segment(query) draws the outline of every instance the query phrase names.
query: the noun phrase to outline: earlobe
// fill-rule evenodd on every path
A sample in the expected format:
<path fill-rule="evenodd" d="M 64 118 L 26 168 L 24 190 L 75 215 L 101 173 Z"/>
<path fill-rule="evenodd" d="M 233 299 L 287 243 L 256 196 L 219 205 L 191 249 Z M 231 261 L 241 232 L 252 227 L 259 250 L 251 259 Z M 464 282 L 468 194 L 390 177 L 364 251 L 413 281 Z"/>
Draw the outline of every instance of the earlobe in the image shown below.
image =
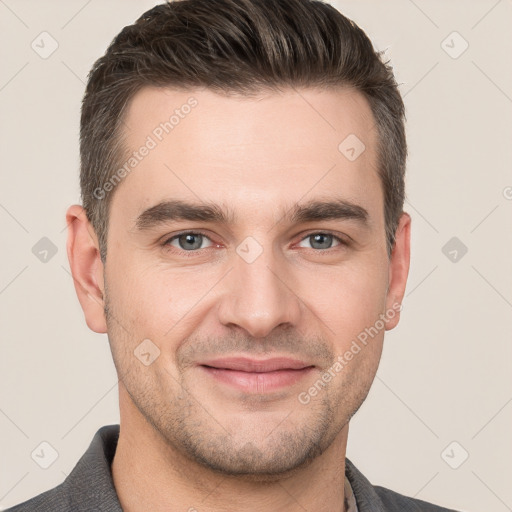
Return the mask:
<path fill-rule="evenodd" d="M 410 234 L 411 220 L 410 215 L 404 212 L 401 216 L 399 222 L 396 232 L 395 243 L 390 259 L 389 270 L 389 283 L 386 301 L 386 330 L 392 330 L 399 322 L 401 306 L 405 291 L 409 269 L 410 261 Z"/>
<path fill-rule="evenodd" d="M 88 327 L 96 333 L 106 333 L 107 329 L 104 311 L 104 270 L 100 255 L 97 237 L 92 226 L 87 218 L 85 211 L 81 205 L 73 205 L 68 208 L 66 215 L 66 220 L 68 227 L 67 250 L 68 258 L 76 292 L 85 316 Z"/>

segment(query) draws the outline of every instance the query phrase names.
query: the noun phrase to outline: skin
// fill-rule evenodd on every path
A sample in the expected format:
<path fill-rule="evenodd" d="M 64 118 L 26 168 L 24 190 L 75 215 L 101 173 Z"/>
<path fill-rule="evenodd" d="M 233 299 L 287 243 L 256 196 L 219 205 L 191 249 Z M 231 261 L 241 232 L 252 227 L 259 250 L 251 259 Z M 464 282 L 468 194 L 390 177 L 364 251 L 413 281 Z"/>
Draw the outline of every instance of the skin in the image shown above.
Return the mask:
<path fill-rule="evenodd" d="M 409 267 L 410 217 L 402 213 L 391 258 L 387 255 L 382 187 L 377 171 L 377 133 L 369 105 L 361 94 L 350 89 L 267 92 L 252 98 L 229 97 L 206 90 L 180 90 L 144 88 L 132 99 L 126 117 L 125 145 L 131 151 L 138 149 L 157 126 L 192 96 L 198 104 L 117 186 L 111 202 L 106 265 L 101 263 L 96 235 L 79 204 L 68 208 L 68 254 L 76 289 L 89 328 L 108 336 L 119 379 L 121 433 L 112 468 L 115 485 L 124 511 L 174 510 L 221 511 L 298 510 L 343 511 L 345 458 L 349 421 L 366 397 L 379 365 L 385 331 L 397 326 L 399 314 L 385 315 L 402 301 Z M 207 358 L 242 354 L 250 357 L 291 356 L 315 365 L 313 371 L 293 385 L 270 392 L 245 392 L 216 381 L 199 364 Z M 197 202 L 210 202 L 231 210 L 236 217 L 228 223 L 174 220 L 141 231 L 136 224 L 137 216 L 150 207 L 168 198 Z M 367 210 L 366 223 L 356 219 L 325 219 L 293 223 L 283 214 L 311 200 L 327 200 L 340 198 Z M 305 405 L 298 400 L 351 345 L 358 335 L 385 314 L 384 327 Z M 337 147 L 349 134 L 356 134 L 367 148 L 355 161 L 348 160 Z M 200 230 L 205 236 L 192 252 L 176 238 L 165 246 L 163 242 L 185 230 Z M 160 350 L 159 356 L 146 367 L 133 353 L 145 338 Z M 248 237 L 255 238 L 263 252 L 250 264 L 235 250 Z M 341 238 L 329 238 L 319 243 L 309 235 L 327 232 Z"/>

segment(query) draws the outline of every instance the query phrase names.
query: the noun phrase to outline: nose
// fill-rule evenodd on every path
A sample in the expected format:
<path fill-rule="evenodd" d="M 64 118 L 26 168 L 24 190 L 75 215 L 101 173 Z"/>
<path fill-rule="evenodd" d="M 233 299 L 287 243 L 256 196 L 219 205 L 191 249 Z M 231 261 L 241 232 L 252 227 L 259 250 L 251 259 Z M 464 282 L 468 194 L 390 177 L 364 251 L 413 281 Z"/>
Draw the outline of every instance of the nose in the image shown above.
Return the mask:
<path fill-rule="evenodd" d="M 272 255 L 272 251 L 266 249 L 255 261 L 249 262 L 235 254 L 233 267 L 227 278 L 226 284 L 218 310 L 219 320 L 223 325 L 231 328 L 235 326 L 243 329 L 254 338 L 263 338 L 267 336 L 277 327 L 283 328 L 293 326 L 298 328 L 301 312 L 301 301 L 294 288 L 293 280 L 290 272 L 286 270 L 286 262 L 279 261 Z"/>

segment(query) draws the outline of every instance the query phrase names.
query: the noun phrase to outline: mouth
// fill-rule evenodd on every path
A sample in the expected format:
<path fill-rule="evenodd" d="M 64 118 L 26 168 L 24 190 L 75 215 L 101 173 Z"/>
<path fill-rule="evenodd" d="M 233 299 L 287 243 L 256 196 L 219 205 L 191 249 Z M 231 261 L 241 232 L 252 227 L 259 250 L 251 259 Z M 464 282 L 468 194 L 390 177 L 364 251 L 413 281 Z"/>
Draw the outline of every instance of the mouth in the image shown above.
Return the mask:
<path fill-rule="evenodd" d="M 218 383 L 233 387 L 248 393 L 266 393 L 293 386 L 312 372 L 316 366 L 296 359 L 284 357 L 261 360 L 241 357 L 219 359 L 203 362 L 199 366 L 203 371 Z"/>

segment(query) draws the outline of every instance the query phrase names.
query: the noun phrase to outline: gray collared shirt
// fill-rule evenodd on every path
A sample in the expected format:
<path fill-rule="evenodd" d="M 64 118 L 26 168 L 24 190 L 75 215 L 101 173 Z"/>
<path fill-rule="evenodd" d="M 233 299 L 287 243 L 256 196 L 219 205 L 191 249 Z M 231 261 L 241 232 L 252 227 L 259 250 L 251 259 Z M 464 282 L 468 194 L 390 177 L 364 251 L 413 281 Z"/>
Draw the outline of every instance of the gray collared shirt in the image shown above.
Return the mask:
<path fill-rule="evenodd" d="M 62 484 L 6 511 L 12 512 L 123 512 L 114 486 L 111 469 L 119 435 L 119 425 L 109 425 L 101 428 L 97 431 L 88 449 Z M 407 497 L 382 487 L 372 485 L 356 468 L 350 460 L 345 458 L 345 499 L 348 512 L 455 512 L 454 510 L 444 508 L 419 500 Z"/>
<path fill-rule="evenodd" d="M 345 474 L 344 489 L 345 512 L 358 512 L 358 509 L 355 497 L 349 480 Z"/>

